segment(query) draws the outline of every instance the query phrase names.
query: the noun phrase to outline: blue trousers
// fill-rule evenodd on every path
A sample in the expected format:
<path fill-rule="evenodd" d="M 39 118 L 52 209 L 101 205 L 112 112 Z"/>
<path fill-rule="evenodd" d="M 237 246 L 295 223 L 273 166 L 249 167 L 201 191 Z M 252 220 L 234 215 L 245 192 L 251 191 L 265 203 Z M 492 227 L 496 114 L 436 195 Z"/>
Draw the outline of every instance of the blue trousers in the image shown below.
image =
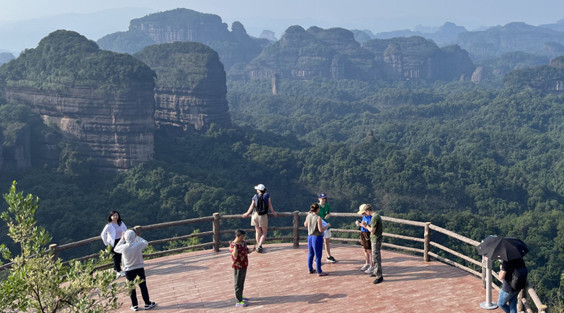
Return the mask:
<path fill-rule="evenodd" d="M 323 243 L 323 236 L 314 236 L 308 235 L 308 252 L 309 250 L 308 259 L 308 268 L 311 272 L 313 269 L 312 265 L 313 263 L 314 256 L 316 260 L 316 270 L 318 274 L 322 273 L 321 266 L 322 253 Z"/>
<path fill-rule="evenodd" d="M 517 298 L 519 291 L 517 291 L 509 293 L 503 290 L 500 290 L 499 294 L 498 303 L 499 308 L 501 308 L 504 312 L 509 313 L 517 313 Z"/>

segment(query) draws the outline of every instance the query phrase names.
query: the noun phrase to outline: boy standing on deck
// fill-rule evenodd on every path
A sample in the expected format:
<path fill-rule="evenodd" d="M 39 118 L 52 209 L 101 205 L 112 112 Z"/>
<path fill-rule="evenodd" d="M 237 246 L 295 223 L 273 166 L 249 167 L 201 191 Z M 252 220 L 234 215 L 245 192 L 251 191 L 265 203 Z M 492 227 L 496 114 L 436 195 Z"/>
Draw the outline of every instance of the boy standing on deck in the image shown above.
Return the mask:
<path fill-rule="evenodd" d="M 232 258 L 232 267 L 234 270 L 234 285 L 236 300 L 236 307 L 246 307 L 248 299 L 243 296 L 243 292 L 246 275 L 248 264 L 248 254 L 256 250 L 256 247 L 250 250 L 247 246 L 244 240 L 245 236 L 245 230 L 238 229 L 235 233 L 235 238 L 230 244 L 230 250 Z"/>
<path fill-rule="evenodd" d="M 146 283 L 146 277 L 144 269 L 144 263 L 142 254 L 142 250 L 148 246 L 148 242 L 142 238 L 137 236 L 133 230 L 127 230 L 122 236 L 121 240 L 117 244 L 114 249 L 117 253 L 122 253 L 123 268 L 127 281 L 134 281 L 137 276 L 141 279 L 139 286 L 145 304 L 144 309 L 149 310 L 156 306 L 156 303 L 150 301 L 148 290 Z M 132 289 L 130 294 L 131 302 L 131 310 L 135 311 L 139 310 L 137 297 L 135 289 Z"/>
<path fill-rule="evenodd" d="M 318 214 L 323 220 L 324 224 L 328 223 L 327 220 L 330 216 L 331 210 L 329 203 L 327 201 L 327 197 L 325 193 L 319 193 L 318 197 L 320 209 Z M 335 263 L 338 261 L 331 255 L 330 246 L 330 240 L 332 236 L 331 231 L 329 227 L 324 231 L 323 236 L 325 244 L 325 248 L 327 256 L 326 261 L 329 263 Z"/>

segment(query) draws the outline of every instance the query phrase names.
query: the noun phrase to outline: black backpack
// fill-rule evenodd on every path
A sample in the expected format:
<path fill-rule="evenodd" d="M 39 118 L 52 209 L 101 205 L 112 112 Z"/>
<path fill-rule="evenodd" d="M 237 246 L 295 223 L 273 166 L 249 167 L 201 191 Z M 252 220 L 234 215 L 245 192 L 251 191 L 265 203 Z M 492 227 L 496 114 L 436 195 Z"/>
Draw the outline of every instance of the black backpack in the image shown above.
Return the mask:
<path fill-rule="evenodd" d="M 526 286 L 527 281 L 528 271 L 526 267 L 523 267 L 519 268 L 515 268 L 512 275 L 510 282 L 510 284 L 511 288 L 517 291 L 525 288 Z"/>
<path fill-rule="evenodd" d="M 260 215 L 264 215 L 268 213 L 268 205 L 265 201 L 269 199 L 268 198 L 264 199 L 264 194 L 257 194 L 256 208 L 256 212 Z"/>

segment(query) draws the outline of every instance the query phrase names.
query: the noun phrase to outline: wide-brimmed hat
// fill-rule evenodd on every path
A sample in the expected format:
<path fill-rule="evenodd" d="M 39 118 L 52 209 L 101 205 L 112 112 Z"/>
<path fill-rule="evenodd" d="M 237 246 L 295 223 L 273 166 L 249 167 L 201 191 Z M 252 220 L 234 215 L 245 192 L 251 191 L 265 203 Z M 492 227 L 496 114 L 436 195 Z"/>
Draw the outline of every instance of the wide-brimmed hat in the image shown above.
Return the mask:
<path fill-rule="evenodd" d="M 265 185 L 261 184 L 259 184 L 253 188 L 260 191 L 264 191 L 266 189 Z"/>
<path fill-rule="evenodd" d="M 372 211 L 372 209 L 370 205 L 368 204 L 363 204 L 359 206 L 359 209 L 358 214 L 361 215 L 367 211 Z"/>

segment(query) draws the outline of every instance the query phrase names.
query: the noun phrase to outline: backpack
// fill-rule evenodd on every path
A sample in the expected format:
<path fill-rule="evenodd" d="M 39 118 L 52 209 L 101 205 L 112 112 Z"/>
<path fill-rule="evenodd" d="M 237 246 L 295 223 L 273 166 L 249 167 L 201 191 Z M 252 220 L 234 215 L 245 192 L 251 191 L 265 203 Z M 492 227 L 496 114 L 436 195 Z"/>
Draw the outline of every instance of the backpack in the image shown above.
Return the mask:
<path fill-rule="evenodd" d="M 256 207 L 256 211 L 258 215 L 264 215 L 268 213 L 268 205 L 266 201 L 268 201 L 268 197 L 267 197 L 263 194 L 257 194 Z"/>
<path fill-rule="evenodd" d="M 515 268 L 512 275 L 510 283 L 511 288 L 517 291 L 525 288 L 527 281 L 528 271 L 526 267 L 523 267 L 519 268 Z"/>

